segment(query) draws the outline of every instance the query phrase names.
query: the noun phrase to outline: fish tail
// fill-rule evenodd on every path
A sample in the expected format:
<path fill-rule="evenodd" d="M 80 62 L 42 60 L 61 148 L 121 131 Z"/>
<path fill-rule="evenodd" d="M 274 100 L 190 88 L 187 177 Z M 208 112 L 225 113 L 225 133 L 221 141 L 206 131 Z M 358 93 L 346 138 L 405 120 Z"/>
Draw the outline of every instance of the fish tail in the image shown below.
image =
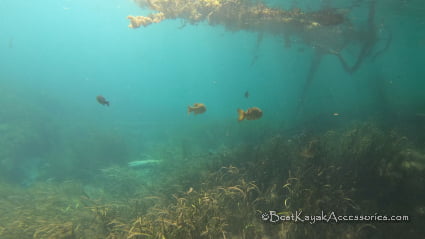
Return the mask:
<path fill-rule="evenodd" d="M 105 105 L 107 105 L 109 107 L 110 104 L 109 101 L 105 101 Z"/>
<path fill-rule="evenodd" d="M 239 109 L 237 110 L 238 114 L 238 121 L 240 121 L 244 120 L 245 116 L 245 112 L 241 109 Z"/>
<path fill-rule="evenodd" d="M 192 110 L 192 109 L 189 104 L 187 111 L 188 114 L 190 114 Z"/>

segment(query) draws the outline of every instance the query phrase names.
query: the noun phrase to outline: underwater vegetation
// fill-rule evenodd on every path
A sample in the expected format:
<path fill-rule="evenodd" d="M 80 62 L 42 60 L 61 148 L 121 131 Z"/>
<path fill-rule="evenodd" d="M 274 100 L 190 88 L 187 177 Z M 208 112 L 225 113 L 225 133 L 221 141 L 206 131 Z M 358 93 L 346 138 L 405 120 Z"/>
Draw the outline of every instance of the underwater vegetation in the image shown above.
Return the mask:
<path fill-rule="evenodd" d="M 16 187 L 6 184 L 0 184 L 0 238 L 205 238 L 362 238 L 420 238 L 425 232 L 423 228 L 425 209 L 425 152 L 400 132 L 370 123 L 356 123 L 343 127 L 312 134 L 300 133 L 286 136 L 282 133 L 269 138 L 260 143 L 243 144 L 229 148 L 223 147 L 213 152 L 188 151 L 183 154 L 181 149 L 164 146 L 162 155 L 141 155 L 141 160 L 166 160 L 167 163 L 155 164 L 151 172 L 156 177 L 148 177 L 146 173 L 134 168 L 117 165 L 98 171 L 92 183 L 82 183 L 76 180 L 60 182 L 55 181 L 39 182 L 28 188 Z M 379 222 L 373 221 L 349 223 L 311 223 L 288 222 L 273 223 L 261 220 L 261 215 L 273 210 L 284 216 L 300 210 L 309 215 L 319 215 L 323 211 L 332 211 L 339 215 L 409 215 L 409 221 L 393 222 Z M 175 161 L 184 155 L 188 160 Z M 198 165 L 192 166 L 193 161 L 200 161 Z"/>

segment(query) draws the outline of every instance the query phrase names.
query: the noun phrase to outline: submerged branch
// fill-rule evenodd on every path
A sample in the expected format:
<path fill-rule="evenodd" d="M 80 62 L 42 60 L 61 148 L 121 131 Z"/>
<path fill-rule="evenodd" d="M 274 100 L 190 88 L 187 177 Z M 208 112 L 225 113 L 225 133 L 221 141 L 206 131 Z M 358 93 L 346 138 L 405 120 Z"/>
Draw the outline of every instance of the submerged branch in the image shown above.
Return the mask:
<path fill-rule="evenodd" d="M 349 19 L 342 13 L 342 9 L 338 9 L 327 7 L 320 10 L 305 12 L 298 8 L 288 10 L 277 8 L 272 8 L 258 1 L 239 0 L 134 0 L 141 6 L 157 12 L 146 16 L 128 16 L 130 23 L 129 28 L 146 27 L 153 23 L 158 23 L 167 19 L 181 19 L 188 23 L 195 24 L 206 21 L 209 25 L 221 25 L 231 31 L 238 31 L 242 30 L 256 32 L 262 35 L 266 33 L 281 36 L 285 39 L 285 45 L 290 46 L 291 37 L 295 37 L 297 41 L 315 48 L 320 48 L 324 53 L 336 55 L 339 59 L 345 71 L 351 73 L 356 71 L 360 66 L 365 58 L 369 56 L 378 39 L 374 22 L 376 1 L 372 0 L 370 2 L 366 29 L 355 29 Z M 362 45 L 354 63 L 351 67 L 341 54 L 348 45 Z"/>
<path fill-rule="evenodd" d="M 193 24 L 206 21 L 209 25 L 221 25 L 231 31 L 252 31 L 260 34 L 259 40 L 266 33 L 282 37 L 285 41 L 285 46 L 290 46 L 294 37 L 301 44 L 308 45 L 315 49 L 315 53 L 300 100 L 299 108 L 301 108 L 305 99 L 306 93 L 314 78 L 323 55 L 328 54 L 337 56 L 344 70 L 350 74 L 358 70 L 366 58 L 370 57 L 374 58 L 373 51 L 379 39 L 375 22 L 376 0 L 369 0 L 368 18 L 364 27 L 354 27 L 361 24 L 353 24 L 347 17 L 347 13 L 343 14 L 341 9 L 327 7 L 321 10 L 306 12 L 298 8 L 294 8 L 290 10 L 269 7 L 260 1 L 239 0 L 134 0 L 141 6 L 158 12 L 145 17 L 141 16 L 129 16 L 131 28 L 145 27 L 153 23 L 158 23 L 167 19 L 182 19 L 186 22 Z M 342 53 L 348 46 L 361 46 L 351 66 L 344 57 Z M 351 8 L 358 7 L 364 1 L 357 1 Z M 391 40 L 390 39 L 383 50 L 387 49 Z M 258 56 L 254 56 L 253 64 Z"/>

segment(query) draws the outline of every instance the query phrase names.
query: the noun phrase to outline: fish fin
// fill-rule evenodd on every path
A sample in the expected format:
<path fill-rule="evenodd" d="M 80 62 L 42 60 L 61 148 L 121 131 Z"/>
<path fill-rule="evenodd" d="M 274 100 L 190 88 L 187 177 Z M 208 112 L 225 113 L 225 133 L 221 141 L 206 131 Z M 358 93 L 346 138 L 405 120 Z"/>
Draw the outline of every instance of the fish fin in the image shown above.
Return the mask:
<path fill-rule="evenodd" d="M 109 101 L 105 101 L 105 106 L 106 104 L 109 108 L 110 104 Z"/>
<path fill-rule="evenodd" d="M 191 109 L 190 105 L 189 104 L 187 111 L 188 114 L 190 114 L 192 110 Z"/>
<path fill-rule="evenodd" d="M 237 110 L 238 114 L 238 121 L 240 121 L 244 120 L 245 116 L 245 112 L 241 109 L 239 109 Z"/>

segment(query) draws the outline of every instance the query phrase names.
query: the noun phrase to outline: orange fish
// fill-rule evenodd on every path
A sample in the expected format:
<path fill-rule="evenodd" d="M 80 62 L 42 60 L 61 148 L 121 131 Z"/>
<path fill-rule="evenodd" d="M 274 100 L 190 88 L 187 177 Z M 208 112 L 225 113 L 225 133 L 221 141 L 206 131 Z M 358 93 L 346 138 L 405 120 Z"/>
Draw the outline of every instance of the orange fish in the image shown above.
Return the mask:
<path fill-rule="evenodd" d="M 109 101 L 106 100 L 102 95 L 98 95 L 96 98 L 96 99 L 100 104 L 109 106 Z"/>
<path fill-rule="evenodd" d="M 188 106 L 188 111 L 187 111 L 189 115 L 192 112 L 194 112 L 195 115 L 205 113 L 206 111 L 206 106 L 202 103 L 194 103 L 193 106 Z"/>
<path fill-rule="evenodd" d="M 241 109 L 239 109 L 237 110 L 238 114 L 238 121 L 241 121 L 245 119 L 248 120 L 257 120 L 261 118 L 263 114 L 262 110 L 260 108 L 256 107 L 251 107 L 245 112 Z"/>

